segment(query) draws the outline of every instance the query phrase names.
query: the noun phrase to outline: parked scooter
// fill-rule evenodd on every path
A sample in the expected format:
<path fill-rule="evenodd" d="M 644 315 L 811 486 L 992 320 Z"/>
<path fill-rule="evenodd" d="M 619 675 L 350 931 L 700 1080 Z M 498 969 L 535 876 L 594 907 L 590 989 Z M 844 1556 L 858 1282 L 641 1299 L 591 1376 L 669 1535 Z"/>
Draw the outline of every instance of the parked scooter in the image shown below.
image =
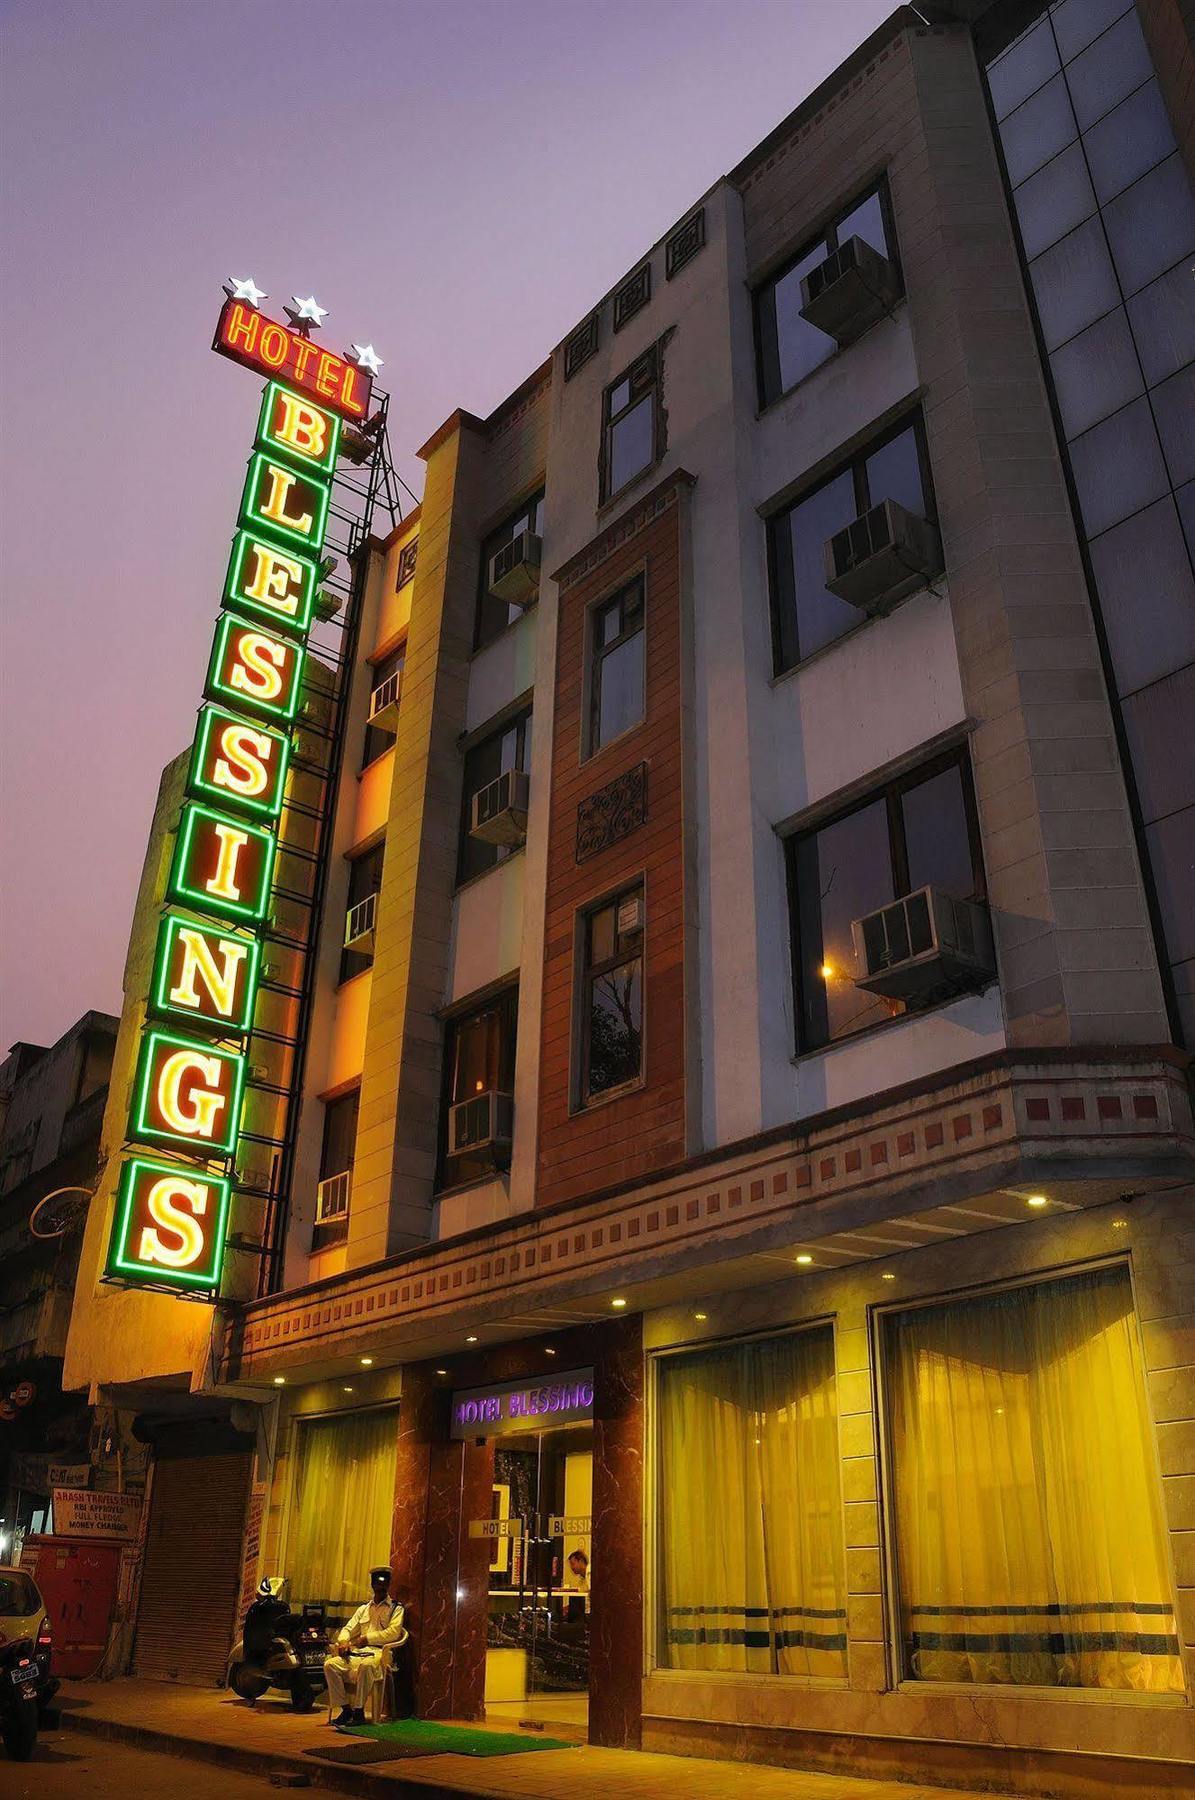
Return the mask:
<path fill-rule="evenodd" d="M 14 1760 L 29 1760 L 35 1748 L 38 1728 L 38 1688 L 40 1675 L 33 1640 L 23 1638 L 0 1643 L 0 1733 L 7 1753 Z"/>
<path fill-rule="evenodd" d="M 288 1693 L 295 1713 L 307 1713 L 313 1708 L 317 1691 L 324 1685 L 323 1665 L 327 1652 L 327 1636 L 321 1613 L 306 1607 L 301 1617 L 290 1612 L 286 1597 L 288 1582 L 286 1577 L 266 1577 L 259 1585 L 256 1598 L 246 1613 L 242 1638 L 233 1646 L 226 1671 L 226 1685 L 252 1705 L 273 1686 Z"/>

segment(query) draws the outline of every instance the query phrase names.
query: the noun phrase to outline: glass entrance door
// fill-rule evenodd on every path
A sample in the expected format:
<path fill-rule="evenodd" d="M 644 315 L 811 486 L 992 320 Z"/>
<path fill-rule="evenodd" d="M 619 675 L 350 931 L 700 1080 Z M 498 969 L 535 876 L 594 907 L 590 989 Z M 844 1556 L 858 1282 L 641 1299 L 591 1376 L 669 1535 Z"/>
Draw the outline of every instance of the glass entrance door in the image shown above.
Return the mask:
<path fill-rule="evenodd" d="M 489 1583 L 486 1677 L 486 1719 L 540 1728 L 554 1735 L 583 1740 L 587 1735 L 592 1491 L 592 1426 L 577 1425 L 495 1439 L 492 1519 L 505 1523 L 503 1534 L 493 1539 Z"/>

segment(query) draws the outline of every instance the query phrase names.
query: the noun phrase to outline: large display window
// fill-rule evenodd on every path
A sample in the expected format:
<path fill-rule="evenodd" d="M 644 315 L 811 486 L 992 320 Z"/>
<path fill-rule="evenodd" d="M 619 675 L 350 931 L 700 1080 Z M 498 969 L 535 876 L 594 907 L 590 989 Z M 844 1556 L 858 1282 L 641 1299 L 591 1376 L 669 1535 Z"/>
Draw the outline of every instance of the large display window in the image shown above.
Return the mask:
<path fill-rule="evenodd" d="M 1183 1683 L 1167 1563 L 1160 1495 L 1128 1269 L 1118 1265 L 885 1315 L 881 1322 L 901 1636 L 906 1676 L 927 1681 L 1182 1692 Z"/>
<path fill-rule="evenodd" d="M 827 1326 L 659 1357 L 656 1367 L 657 1663 L 666 1668 L 846 1679 L 846 1606 L 833 1331 Z"/>
<path fill-rule="evenodd" d="M 368 1572 L 373 1565 L 389 1564 L 395 1488 L 398 1408 L 388 1407 L 295 1421 L 294 1467 L 287 1535 L 286 1560 L 293 1604 L 320 1602 L 333 1618 L 353 1610 L 368 1593 Z"/>

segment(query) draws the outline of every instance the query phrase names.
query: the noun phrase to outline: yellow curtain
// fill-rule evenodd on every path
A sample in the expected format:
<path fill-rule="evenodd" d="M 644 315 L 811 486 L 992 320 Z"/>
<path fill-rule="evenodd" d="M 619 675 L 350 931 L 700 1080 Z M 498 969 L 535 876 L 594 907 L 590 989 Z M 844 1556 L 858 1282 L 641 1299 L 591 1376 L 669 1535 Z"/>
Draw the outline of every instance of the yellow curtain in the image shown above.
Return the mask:
<path fill-rule="evenodd" d="M 1128 1272 L 1120 1266 L 893 1316 L 885 1322 L 899 1573 L 907 1666 L 912 1676 L 929 1680 L 1182 1692 L 1182 1677 L 1165 1550 L 1165 1535 Z"/>
<path fill-rule="evenodd" d="M 661 1586 L 660 1658 L 667 1667 L 694 1669 L 846 1676 L 845 1598 L 832 1331 L 826 1328 L 660 1360 L 658 1381 Z"/>
<path fill-rule="evenodd" d="M 389 1560 L 396 1471 L 397 1410 L 389 1409 L 301 1421 L 298 1425 L 287 1556 L 291 1603 L 322 1601 L 335 1613 L 357 1606 L 369 1596 L 369 1569 Z"/>

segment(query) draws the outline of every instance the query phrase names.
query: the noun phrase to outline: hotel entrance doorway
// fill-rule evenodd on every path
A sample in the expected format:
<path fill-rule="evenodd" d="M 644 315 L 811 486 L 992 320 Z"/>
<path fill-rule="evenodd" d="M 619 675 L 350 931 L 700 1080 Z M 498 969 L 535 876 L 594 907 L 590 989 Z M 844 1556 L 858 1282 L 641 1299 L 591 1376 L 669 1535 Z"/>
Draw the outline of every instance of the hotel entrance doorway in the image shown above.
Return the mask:
<path fill-rule="evenodd" d="M 581 1740 L 587 1738 L 590 1610 L 593 1426 L 587 1422 L 494 1437 L 491 1561 L 489 1570 L 485 1696 L 487 1721 L 537 1727 L 553 1735 Z"/>

